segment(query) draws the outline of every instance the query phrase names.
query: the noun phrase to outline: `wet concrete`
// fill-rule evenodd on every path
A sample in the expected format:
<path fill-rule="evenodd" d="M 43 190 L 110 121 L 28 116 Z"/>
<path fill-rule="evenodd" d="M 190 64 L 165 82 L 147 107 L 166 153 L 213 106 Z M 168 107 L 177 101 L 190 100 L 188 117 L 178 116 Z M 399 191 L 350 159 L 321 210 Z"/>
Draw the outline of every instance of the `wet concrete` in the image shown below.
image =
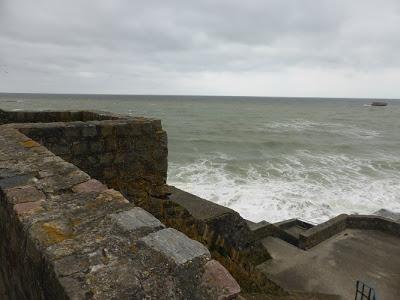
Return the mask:
<path fill-rule="evenodd" d="M 392 300 L 400 300 L 400 238 L 376 230 L 365 230 L 347 229 L 307 251 L 302 250 L 274 237 L 269 237 L 263 240 L 264 245 L 270 253 L 273 259 L 258 266 L 268 277 L 288 290 L 340 295 L 344 299 L 354 299 L 356 281 L 361 280 L 375 288 L 379 299 Z"/>

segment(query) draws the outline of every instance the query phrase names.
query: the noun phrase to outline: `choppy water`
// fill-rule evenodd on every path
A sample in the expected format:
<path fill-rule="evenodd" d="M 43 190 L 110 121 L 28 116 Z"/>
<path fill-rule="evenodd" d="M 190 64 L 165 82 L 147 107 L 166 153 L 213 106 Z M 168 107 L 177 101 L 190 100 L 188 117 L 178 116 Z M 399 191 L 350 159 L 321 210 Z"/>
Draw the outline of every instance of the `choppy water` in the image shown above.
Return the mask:
<path fill-rule="evenodd" d="M 0 95 L 0 109 L 95 109 L 161 118 L 169 136 L 169 183 L 195 194 L 237 210 L 243 217 L 256 221 L 278 221 L 289 218 L 298 217 L 315 222 L 321 222 L 340 213 L 371 213 L 383 207 L 400 213 L 400 101 L 389 101 L 389 106 L 377 108 L 362 106 L 371 100 L 341 99 L 297 99 L 275 98 L 143 96 L 4 95 Z"/>

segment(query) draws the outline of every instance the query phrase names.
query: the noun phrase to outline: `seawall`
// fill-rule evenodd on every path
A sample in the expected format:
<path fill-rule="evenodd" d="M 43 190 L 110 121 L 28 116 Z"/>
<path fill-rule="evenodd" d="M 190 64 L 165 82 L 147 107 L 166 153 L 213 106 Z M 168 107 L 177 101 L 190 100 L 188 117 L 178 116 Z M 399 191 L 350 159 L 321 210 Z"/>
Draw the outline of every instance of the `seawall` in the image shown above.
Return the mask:
<path fill-rule="evenodd" d="M 317 226 L 295 219 L 272 224 L 266 222 L 254 223 L 245 220 L 235 211 L 198 197 L 167 184 L 168 156 L 168 140 L 159 120 L 140 117 L 132 117 L 93 111 L 43 111 L 35 112 L 19 111 L 9 112 L 0 110 L 0 299 L 235 299 L 243 296 L 254 299 L 331 299 L 324 289 L 293 294 L 286 288 L 282 288 L 287 279 L 301 277 L 308 279 L 311 275 L 289 272 L 282 275 L 283 281 L 275 280 L 283 267 L 295 259 L 289 255 L 280 261 L 282 253 L 292 253 L 307 256 L 307 251 L 318 252 L 318 247 L 338 238 L 344 230 L 376 231 L 400 238 L 400 222 L 377 216 L 342 215 Z M 278 266 L 279 273 L 273 274 L 270 266 Z"/>
<path fill-rule="evenodd" d="M 146 202 L 152 197 L 166 198 L 169 192 L 165 184 L 167 167 L 167 138 L 159 120 L 140 118 L 131 118 L 95 112 L 0 112 L 0 186 L 0 299 L 234 299 L 240 291 L 240 287 L 226 269 L 211 257 L 209 250 L 203 245 L 177 230 L 167 227 L 155 217 L 141 208 L 136 203 Z"/>

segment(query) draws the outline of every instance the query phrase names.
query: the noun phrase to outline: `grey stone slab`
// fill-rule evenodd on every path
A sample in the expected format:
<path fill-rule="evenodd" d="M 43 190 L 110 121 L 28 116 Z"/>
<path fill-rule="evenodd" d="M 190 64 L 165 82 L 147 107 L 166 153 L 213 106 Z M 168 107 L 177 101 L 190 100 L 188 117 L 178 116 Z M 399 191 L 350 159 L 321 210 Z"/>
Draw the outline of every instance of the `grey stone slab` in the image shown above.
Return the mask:
<path fill-rule="evenodd" d="M 128 231 L 134 231 L 143 228 L 150 228 L 154 229 L 159 228 L 164 228 L 165 226 L 157 219 L 149 213 L 143 209 L 138 207 L 133 208 L 133 209 L 116 214 L 111 214 L 111 219 L 115 221 L 121 229 Z"/>
<path fill-rule="evenodd" d="M 177 265 L 181 265 L 189 261 L 191 261 L 197 258 L 212 258 L 207 248 L 202 244 L 196 241 L 191 239 L 184 234 L 176 230 L 171 228 L 167 228 L 154 233 L 152 233 L 141 239 L 146 245 L 155 250 L 163 254 L 168 258 L 173 260 Z"/>
<path fill-rule="evenodd" d="M 7 177 L 9 178 L 0 179 L 0 188 L 5 189 L 14 187 L 19 186 L 25 185 L 33 179 L 33 177 L 29 175 L 19 175 L 21 176 Z"/>
<path fill-rule="evenodd" d="M 196 219 L 205 220 L 215 218 L 221 216 L 225 214 L 235 214 L 236 212 L 228 208 L 214 203 L 191 194 L 170 185 L 171 194 L 168 199 L 182 206 L 190 212 Z"/>
<path fill-rule="evenodd" d="M 13 170 L 2 168 L 0 166 L 0 179 L 8 178 L 10 177 L 14 177 L 20 175 L 20 172 L 16 171 L 18 170 Z M 4 158 L 7 160 L 9 160 L 9 158 L 7 157 Z"/>

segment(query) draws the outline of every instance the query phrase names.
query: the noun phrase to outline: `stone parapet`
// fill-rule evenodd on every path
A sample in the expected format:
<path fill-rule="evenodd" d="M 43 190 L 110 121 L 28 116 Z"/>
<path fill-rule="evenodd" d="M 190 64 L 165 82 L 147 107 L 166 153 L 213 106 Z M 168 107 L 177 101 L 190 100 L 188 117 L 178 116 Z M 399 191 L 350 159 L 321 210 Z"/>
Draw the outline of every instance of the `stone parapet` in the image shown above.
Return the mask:
<path fill-rule="evenodd" d="M 303 249 L 308 249 L 314 246 L 336 234 L 346 229 L 347 215 L 342 214 L 328 221 L 318 225 L 310 229 L 305 232 L 300 234 L 299 239 L 299 247 Z"/>
<path fill-rule="evenodd" d="M 44 122 L 61 119 L 63 122 L 50 125 L 38 123 L 0 125 L 0 297 L 5 300 L 22 299 L 230 299 L 236 297 L 241 289 L 230 274 L 218 263 L 212 260 L 210 252 L 200 243 L 173 229 L 167 228 L 159 220 L 136 205 L 134 200 L 143 201 L 137 192 L 142 190 L 149 198 L 158 183 L 164 184 L 166 178 L 145 178 L 150 185 L 131 194 L 121 187 L 121 191 L 131 196 L 129 200 L 103 177 L 90 176 L 91 171 L 82 170 L 66 160 L 68 153 L 55 149 L 57 143 L 72 147 L 76 141 L 93 138 L 93 143 L 101 139 L 107 123 L 111 126 L 112 136 L 117 138 L 119 130 L 132 132 L 136 129 L 154 139 L 154 152 L 165 135 L 157 121 L 108 119 L 97 120 L 98 114 L 74 112 L 68 113 L 7 113 L 0 111 L 1 123 L 16 122 Z M 142 155 L 153 151 L 137 150 Z M 143 137 L 142 143 L 138 143 L 138 149 L 146 143 Z M 163 173 L 150 166 L 152 172 Z M 70 133 L 75 138 L 68 139 Z M 87 149 L 92 149 L 90 142 Z M 121 180 L 127 177 L 121 175 Z M 58 156 L 51 151 L 58 152 Z"/>
<path fill-rule="evenodd" d="M 153 214 L 167 225 L 185 233 L 190 237 L 198 241 L 207 246 L 211 253 L 212 257 L 222 263 L 238 281 L 244 290 L 256 292 L 264 292 L 282 294 L 283 290 L 278 286 L 269 280 L 260 272 L 256 271 L 256 266 L 265 261 L 271 258 L 268 252 L 261 244 L 254 234 L 249 228 L 246 221 L 236 212 L 232 210 L 201 198 L 174 187 L 169 187 L 170 195 L 165 199 L 153 197 L 148 201 L 138 204 Z"/>
<path fill-rule="evenodd" d="M 151 195 L 161 197 L 166 195 L 165 185 L 167 176 L 167 157 L 168 153 L 167 140 L 167 133 L 162 129 L 160 120 L 137 117 L 130 117 L 99 112 L 76 111 L 56 112 L 52 111 L 36 112 L 8 112 L 0 111 L 0 124 L 13 121 L 22 123 L 4 125 L 17 129 L 24 134 L 47 148 L 56 155 L 77 166 L 94 178 L 119 191 L 129 198 L 147 198 Z"/>
<path fill-rule="evenodd" d="M 347 228 L 352 229 L 372 230 L 376 230 L 384 232 L 400 237 L 400 222 L 378 216 L 370 215 L 352 215 L 342 214 L 310 229 L 305 232 L 300 234 L 299 239 L 299 247 L 303 249 L 308 249 L 313 247 L 333 236 L 341 232 Z"/>
<path fill-rule="evenodd" d="M 400 237 L 400 220 L 395 221 L 387 218 L 378 216 L 370 215 L 349 215 L 346 223 L 348 228 L 356 229 L 373 230 L 377 230 L 385 232 L 390 234 L 396 236 Z"/>

